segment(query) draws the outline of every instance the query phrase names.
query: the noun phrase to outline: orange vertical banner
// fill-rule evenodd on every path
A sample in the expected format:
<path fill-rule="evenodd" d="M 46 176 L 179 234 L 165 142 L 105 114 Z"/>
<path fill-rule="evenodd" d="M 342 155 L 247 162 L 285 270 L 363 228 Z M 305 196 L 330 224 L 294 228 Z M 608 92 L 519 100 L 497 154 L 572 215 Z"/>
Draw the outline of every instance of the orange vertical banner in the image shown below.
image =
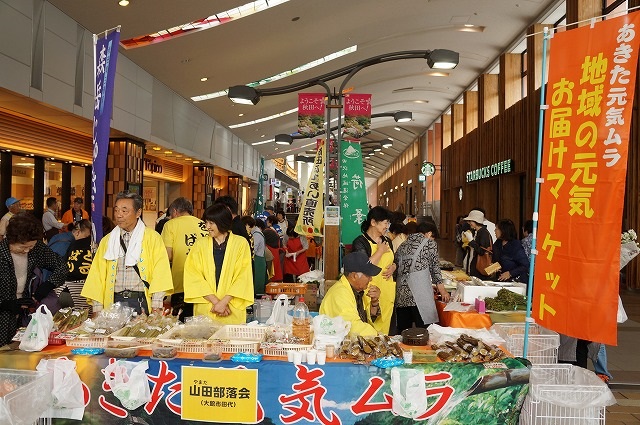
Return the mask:
<path fill-rule="evenodd" d="M 545 112 L 543 150 L 537 245 L 532 306 L 532 316 L 540 325 L 569 336 L 614 345 L 618 344 L 616 319 L 619 278 L 620 235 L 627 165 L 628 143 L 638 57 L 640 13 L 634 13 L 555 35 L 551 40 L 547 94 L 548 108 Z"/>

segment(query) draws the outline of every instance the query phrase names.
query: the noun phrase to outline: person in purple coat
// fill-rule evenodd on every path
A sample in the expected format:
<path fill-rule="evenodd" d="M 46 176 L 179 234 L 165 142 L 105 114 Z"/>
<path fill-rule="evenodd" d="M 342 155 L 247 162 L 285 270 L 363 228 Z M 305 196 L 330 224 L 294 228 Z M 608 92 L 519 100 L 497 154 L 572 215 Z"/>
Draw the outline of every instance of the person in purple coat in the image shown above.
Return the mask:
<path fill-rule="evenodd" d="M 519 239 L 514 223 L 509 219 L 503 219 L 498 222 L 495 231 L 496 241 L 493 245 L 492 261 L 500 263 L 501 268 L 497 273 L 497 280 L 502 281 L 506 281 L 510 280 L 527 283 L 529 270 L 529 260 Z"/>

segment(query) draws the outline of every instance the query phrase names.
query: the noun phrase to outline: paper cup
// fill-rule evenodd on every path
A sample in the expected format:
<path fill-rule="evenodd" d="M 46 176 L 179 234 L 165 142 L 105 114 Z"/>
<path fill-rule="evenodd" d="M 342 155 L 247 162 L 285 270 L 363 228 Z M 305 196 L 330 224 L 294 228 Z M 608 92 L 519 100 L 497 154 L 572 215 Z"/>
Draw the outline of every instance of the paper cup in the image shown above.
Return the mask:
<path fill-rule="evenodd" d="M 406 351 L 403 351 L 403 359 L 406 365 L 407 364 L 411 364 L 412 362 L 413 352 L 410 350 Z"/>
<path fill-rule="evenodd" d="M 307 363 L 310 365 L 315 365 L 316 362 L 317 350 L 313 349 L 307 351 Z"/>
<path fill-rule="evenodd" d="M 294 362 L 294 356 L 295 350 L 288 350 L 287 352 L 287 356 L 288 362 Z"/>
<path fill-rule="evenodd" d="M 327 355 L 326 351 L 319 350 L 316 355 L 317 359 L 317 364 L 320 365 L 324 365 L 326 361 L 326 357 Z"/>
<path fill-rule="evenodd" d="M 301 356 L 301 361 L 303 362 L 307 362 L 307 351 L 305 350 L 301 351 L 300 350 Z"/>
<path fill-rule="evenodd" d="M 299 351 L 294 351 L 293 358 L 293 363 L 296 365 L 300 365 L 302 362 L 302 356 L 303 352 Z"/>

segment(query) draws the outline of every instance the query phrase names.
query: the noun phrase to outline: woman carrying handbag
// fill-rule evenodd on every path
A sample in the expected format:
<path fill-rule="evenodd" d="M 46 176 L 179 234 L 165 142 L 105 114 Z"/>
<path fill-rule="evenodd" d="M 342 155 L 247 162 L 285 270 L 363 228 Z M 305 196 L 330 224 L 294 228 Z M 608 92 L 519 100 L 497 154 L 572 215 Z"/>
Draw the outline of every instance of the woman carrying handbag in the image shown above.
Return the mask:
<path fill-rule="evenodd" d="M 491 235 L 483 224 L 484 220 L 484 214 L 478 210 L 471 210 L 469 214 L 464 220 L 468 222 L 472 230 L 475 231 L 475 235 L 470 236 L 471 230 L 466 231 L 466 236 L 470 241 L 468 245 L 471 249 L 469 253 L 470 260 L 467 264 L 466 271 L 469 276 L 474 276 L 484 280 L 488 275 L 484 270 L 480 271 L 477 265 L 480 256 L 486 256 L 480 259 L 481 265 L 488 260 L 487 265 L 491 263 L 492 253 L 491 254 L 492 240 Z"/>

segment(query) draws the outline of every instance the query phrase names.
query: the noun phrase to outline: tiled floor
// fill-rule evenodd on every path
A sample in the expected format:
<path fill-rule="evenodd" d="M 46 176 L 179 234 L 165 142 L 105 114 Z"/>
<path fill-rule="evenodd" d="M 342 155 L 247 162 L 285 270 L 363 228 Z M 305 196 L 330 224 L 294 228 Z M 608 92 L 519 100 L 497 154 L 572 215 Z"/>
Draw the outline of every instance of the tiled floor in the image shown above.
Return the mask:
<path fill-rule="evenodd" d="M 606 425 L 640 425 L 640 292 L 630 291 L 621 288 L 621 297 L 629 319 L 627 322 L 618 325 L 618 347 L 607 346 L 608 364 L 609 371 L 614 376 L 610 384 L 611 389 L 617 401 L 615 405 L 606 408 Z M 440 256 L 445 259 L 451 261 L 455 258 L 455 248 L 451 241 L 438 240 Z"/>

